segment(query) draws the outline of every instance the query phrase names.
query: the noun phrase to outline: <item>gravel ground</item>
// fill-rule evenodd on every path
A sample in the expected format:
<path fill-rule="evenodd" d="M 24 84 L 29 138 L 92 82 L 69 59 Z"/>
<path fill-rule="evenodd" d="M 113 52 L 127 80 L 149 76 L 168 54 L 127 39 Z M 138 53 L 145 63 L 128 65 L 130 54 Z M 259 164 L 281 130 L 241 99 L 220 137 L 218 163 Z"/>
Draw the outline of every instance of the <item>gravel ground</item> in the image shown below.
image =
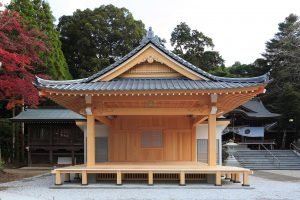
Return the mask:
<path fill-rule="evenodd" d="M 178 186 L 175 184 L 157 184 L 154 186 L 147 186 L 144 184 L 125 184 L 122 186 L 116 186 L 113 184 L 92 184 L 87 187 L 81 186 L 78 184 L 72 184 L 79 188 L 67 189 L 52 189 L 54 184 L 54 177 L 51 175 L 42 176 L 3 184 L 0 184 L 0 200 L 47 200 L 96 200 L 100 199 L 115 200 L 134 200 L 138 199 L 171 200 L 183 199 L 187 200 L 198 199 L 207 199 L 211 200 L 218 199 L 229 199 L 233 200 L 237 199 L 250 200 L 274 200 L 300 199 L 300 179 L 288 178 L 286 180 L 278 179 L 276 174 L 269 173 L 263 176 L 262 177 L 263 171 L 250 178 L 251 187 L 243 187 L 239 184 L 235 184 L 228 182 L 224 182 L 222 187 L 217 187 L 205 184 L 190 184 L 186 186 Z M 8 188 L 1 191 L 1 189 L 6 187 Z M 65 184 L 66 187 L 71 185 Z"/>

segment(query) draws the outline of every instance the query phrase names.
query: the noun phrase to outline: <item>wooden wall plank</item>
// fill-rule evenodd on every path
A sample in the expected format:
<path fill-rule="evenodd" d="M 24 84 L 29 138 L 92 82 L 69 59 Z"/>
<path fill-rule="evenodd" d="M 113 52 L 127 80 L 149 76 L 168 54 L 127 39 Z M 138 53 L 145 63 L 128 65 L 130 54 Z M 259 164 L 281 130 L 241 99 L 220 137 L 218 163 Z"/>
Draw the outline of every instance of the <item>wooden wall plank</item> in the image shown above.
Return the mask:
<path fill-rule="evenodd" d="M 191 118 L 186 116 L 170 116 L 166 117 L 160 116 L 144 116 L 140 117 L 124 116 L 118 116 L 114 121 L 114 126 L 109 128 L 109 161 L 114 161 L 118 162 L 125 161 L 135 162 L 144 161 L 192 161 L 192 149 L 191 145 L 192 141 Z M 161 130 L 163 134 L 163 146 L 160 148 L 143 148 L 141 144 L 141 138 L 143 130 Z"/>

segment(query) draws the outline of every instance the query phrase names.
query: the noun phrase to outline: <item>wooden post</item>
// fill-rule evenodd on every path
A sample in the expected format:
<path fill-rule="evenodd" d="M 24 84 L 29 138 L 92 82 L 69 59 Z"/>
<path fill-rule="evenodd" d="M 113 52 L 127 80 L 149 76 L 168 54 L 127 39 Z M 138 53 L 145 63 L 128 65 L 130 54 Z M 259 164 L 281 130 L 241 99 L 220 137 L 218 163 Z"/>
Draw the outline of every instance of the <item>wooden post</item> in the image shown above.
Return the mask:
<path fill-rule="evenodd" d="M 209 114 L 208 119 L 208 165 L 211 166 L 216 166 L 216 115 L 214 114 Z"/>
<path fill-rule="evenodd" d="M 122 185 L 122 176 L 121 171 L 117 171 L 117 185 Z"/>
<path fill-rule="evenodd" d="M 153 185 L 153 171 L 149 171 L 148 174 L 148 185 Z"/>
<path fill-rule="evenodd" d="M 231 179 L 231 173 L 226 173 L 226 179 Z"/>
<path fill-rule="evenodd" d="M 215 182 L 215 186 L 222 186 L 221 181 L 221 172 L 219 171 L 217 171 L 215 177 L 216 175 L 215 179 L 216 178 Z"/>
<path fill-rule="evenodd" d="M 82 171 L 82 185 L 87 185 L 88 183 L 87 176 L 87 172 L 86 171 Z"/>
<path fill-rule="evenodd" d="M 55 178 L 55 185 L 61 185 L 62 183 L 61 179 L 61 175 L 60 171 L 56 171 Z"/>
<path fill-rule="evenodd" d="M 235 173 L 235 176 L 234 183 L 240 183 L 240 173 Z"/>
<path fill-rule="evenodd" d="M 95 120 L 93 115 L 87 115 L 87 166 L 94 166 L 95 164 Z"/>
<path fill-rule="evenodd" d="M 180 173 L 180 186 L 185 186 L 185 173 L 186 172 L 182 171 Z"/>
<path fill-rule="evenodd" d="M 70 173 L 65 173 L 64 176 L 64 182 L 71 182 L 70 179 Z"/>
<path fill-rule="evenodd" d="M 236 175 L 237 174 L 233 173 L 231 175 L 231 180 L 230 181 L 234 182 L 235 180 Z"/>
<path fill-rule="evenodd" d="M 243 172 L 243 182 L 242 186 L 250 186 L 249 183 L 249 172 Z"/>
<path fill-rule="evenodd" d="M 194 126 L 192 127 L 191 138 L 191 160 L 196 162 L 197 160 L 197 146 L 196 131 L 196 126 Z"/>

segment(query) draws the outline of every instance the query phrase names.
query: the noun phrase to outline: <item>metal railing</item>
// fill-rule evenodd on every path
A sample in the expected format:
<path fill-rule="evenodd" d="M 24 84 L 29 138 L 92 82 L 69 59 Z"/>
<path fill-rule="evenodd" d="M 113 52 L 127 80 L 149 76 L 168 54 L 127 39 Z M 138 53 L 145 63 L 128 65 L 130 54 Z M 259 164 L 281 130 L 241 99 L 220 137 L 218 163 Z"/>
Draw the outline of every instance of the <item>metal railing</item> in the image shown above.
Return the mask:
<path fill-rule="evenodd" d="M 290 143 L 290 150 L 292 150 L 296 151 L 299 156 L 300 154 L 300 148 L 295 145 L 296 144 Z"/>
<path fill-rule="evenodd" d="M 260 144 L 266 151 L 266 156 L 268 154 L 272 156 L 274 158 L 272 159 L 274 164 L 275 164 L 275 160 L 276 160 L 278 168 L 280 168 L 280 162 L 278 158 L 268 149 L 262 144 Z"/>

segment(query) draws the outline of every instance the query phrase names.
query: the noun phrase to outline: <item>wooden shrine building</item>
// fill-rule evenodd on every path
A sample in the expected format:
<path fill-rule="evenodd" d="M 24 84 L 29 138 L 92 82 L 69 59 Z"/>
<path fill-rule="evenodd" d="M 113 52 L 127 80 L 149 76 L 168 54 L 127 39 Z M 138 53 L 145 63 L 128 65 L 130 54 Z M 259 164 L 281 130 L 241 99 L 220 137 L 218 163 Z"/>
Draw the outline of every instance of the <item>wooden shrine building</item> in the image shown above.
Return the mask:
<path fill-rule="evenodd" d="M 81 173 L 83 186 L 94 180 L 95 174 L 98 181 L 109 177 L 116 180 L 116 184 L 122 184 L 122 180 L 141 179 L 146 179 L 150 185 L 157 180 L 166 179 L 178 179 L 180 185 L 184 185 L 186 180 L 195 178 L 211 180 L 217 185 L 221 185 L 221 174 L 231 174 L 233 180 L 238 182 L 243 174 L 243 185 L 249 185 L 248 175 L 252 172 L 248 169 L 236 167 L 221 166 L 217 157 L 219 125 L 223 125 L 223 130 L 229 122 L 218 121 L 217 118 L 246 102 L 263 91 L 269 80 L 268 75 L 251 78 L 225 78 L 212 75 L 198 68 L 174 54 L 163 46 L 150 28 L 147 34 L 136 48 L 113 64 L 91 76 L 83 79 L 63 81 L 55 81 L 36 78 L 36 87 L 40 90 L 40 94 L 77 113 L 86 117 L 86 123 L 82 124 L 86 129 L 86 161 L 84 165 L 77 165 L 53 170 L 57 186 L 62 183 L 61 177 L 64 173 L 65 180 L 69 180 L 71 173 Z M 107 138 L 107 153 L 100 151 L 101 147 L 95 145 L 97 136 Z M 198 139 L 206 139 L 205 155 L 201 155 L 197 152 L 203 147 L 201 142 L 197 143 Z M 104 124 L 102 128 L 95 128 L 99 123 Z M 201 162 L 200 156 L 206 157 L 205 162 Z"/>

